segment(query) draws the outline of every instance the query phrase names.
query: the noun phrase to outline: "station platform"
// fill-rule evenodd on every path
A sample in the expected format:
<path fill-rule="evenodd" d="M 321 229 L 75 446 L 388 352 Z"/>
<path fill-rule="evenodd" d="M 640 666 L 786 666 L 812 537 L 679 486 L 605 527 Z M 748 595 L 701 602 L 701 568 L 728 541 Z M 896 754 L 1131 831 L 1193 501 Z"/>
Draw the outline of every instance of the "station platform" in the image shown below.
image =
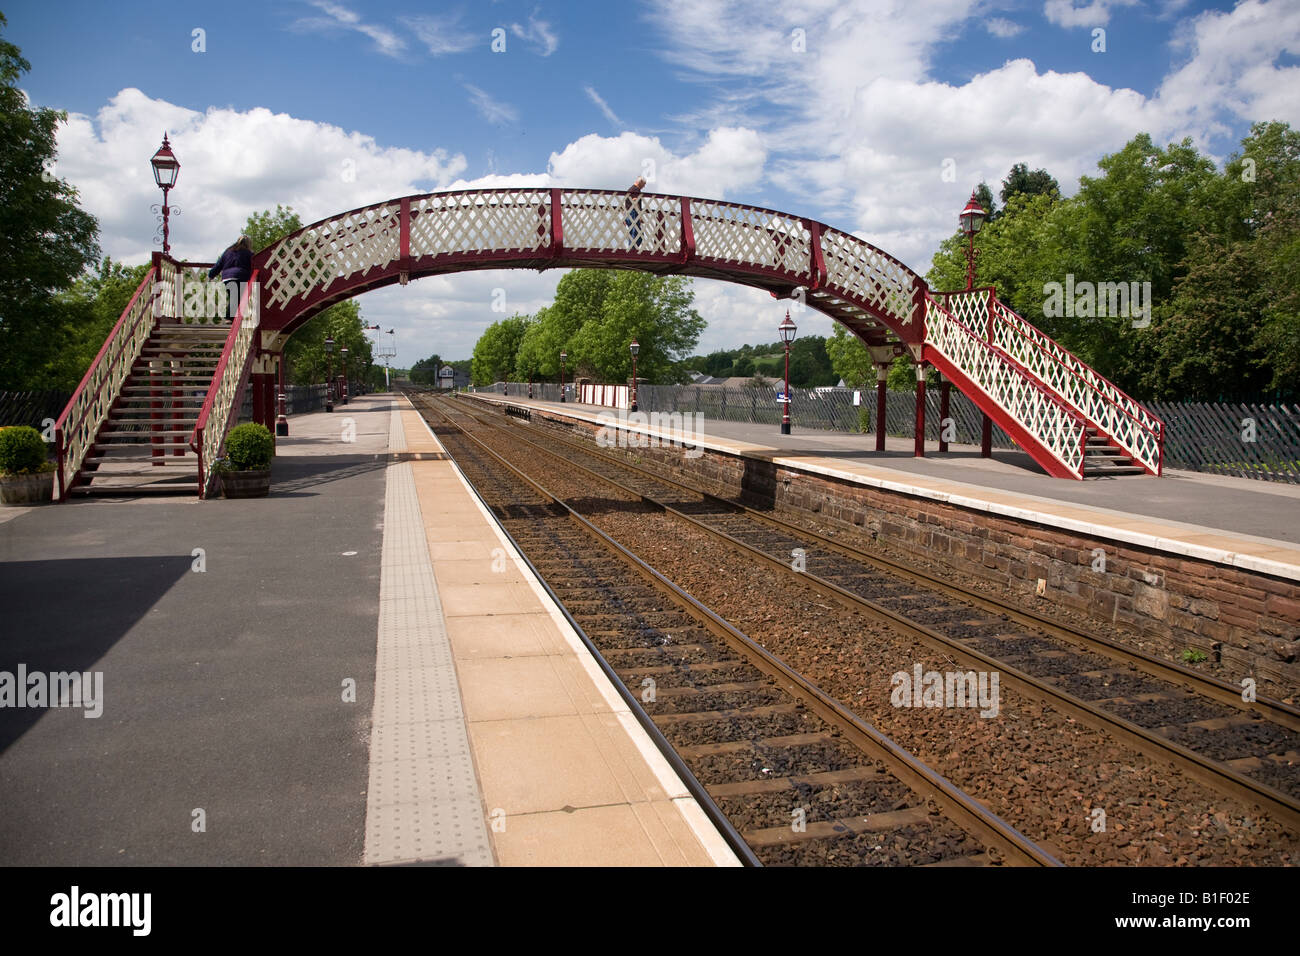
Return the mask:
<path fill-rule="evenodd" d="M 155 498 L 92 499 L 35 508 L 0 508 L 0 676 L 77 671 L 103 681 L 95 702 L 58 699 L 0 708 L 0 863 L 11 865 L 736 865 L 736 860 L 414 410 L 395 395 L 371 395 L 324 413 L 292 417 L 290 437 L 279 439 L 270 498 L 238 501 Z"/>
<path fill-rule="evenodd" d="M 995 450 L 989 459 L 981 458 L 978 446 L 952 444 L 940 454 L 936 442 L 927 442 L 926 458 L 914 458 L 912 438 L 887 438 L 885 452 L 874 452 L 874 436 L 809 429 L 794 421 L 791 435 L 781 435 L 779 427 L 706 419 L 690 440 L 703 448 L 1017 520 L 1030 521 L 1081 534 L 1300 581 L 1300 486 L 1166 469 L 1164 475 L 1111 477 L 1074 481 L 1049 477 L 1023 452 Z M 595 423 L 608 422 L 619 410 L 595 405 L 551 402 L 492 393 L 474 393 L 473 399 L 534 408 Z M 684 437 L 673 429 L 628 423 L 632 430 L 671 439 Z"/>

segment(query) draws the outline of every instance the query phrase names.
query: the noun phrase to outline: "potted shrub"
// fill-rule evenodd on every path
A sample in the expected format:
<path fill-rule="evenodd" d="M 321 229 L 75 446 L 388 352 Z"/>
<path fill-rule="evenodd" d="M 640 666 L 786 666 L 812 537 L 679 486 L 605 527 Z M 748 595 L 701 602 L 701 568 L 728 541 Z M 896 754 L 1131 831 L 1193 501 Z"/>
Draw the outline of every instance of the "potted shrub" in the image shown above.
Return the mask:
<path fill-rule="evenodd" d="M 37 429 L 27 426 L 15 426 L 0 429 L 0 503 L 7 505 L 29 505 L 52 501 L 54 463 L 48 460 L 46 443 Z"/>
<path fill-rule="evenodd" d="M 274 441 L 270 431 L 262 424 L 246 423 L 237 426 L 229 432 L 226 441 L 226 457 L 217 463 L 224 496 L 229 499 L 238 498 L 264 497 L 269 494 L 270 480 L 270 465 L 274 452 Z"/>

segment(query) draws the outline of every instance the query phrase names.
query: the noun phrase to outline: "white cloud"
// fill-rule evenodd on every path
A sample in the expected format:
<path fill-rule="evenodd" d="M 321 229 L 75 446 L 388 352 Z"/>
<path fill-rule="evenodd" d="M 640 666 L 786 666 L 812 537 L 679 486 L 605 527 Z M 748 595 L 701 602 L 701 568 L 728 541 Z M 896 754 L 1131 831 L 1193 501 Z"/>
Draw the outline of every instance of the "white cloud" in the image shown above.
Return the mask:
<path fill-rule="evenodd" d="M 520 38 L 537 48 L 539 55 L 544 57 L 549 56 L 558 48 L 559 39 L 547 22 L 536 19 L 535 15 L 529 15 L 527 29 L 516 22 L 509 26 L 515 36 Z"/>
<path fill-rule="evenodd" d="M 307 1 L 327 15 L 323 17 L 301 18 L 293 23 L 296 29 L 343 29 L 356 31 L 368 37 L 374 42 L 376 50 L 382 54 L 397 58 L 405 50 L 406 44 L 402 38 L 388 28 L 363 22 L 358 14 L 342 4 L 326 0 L 309 0 Z"/>
<path fill-rule="evenodd" d="M 1002 17 L 995 17 L 985 21 L 984 25 L 987 32 L 996 37 L 1005 39 L 1013 37 L 1021 33 L 1026 29 L 1023 25 Z"/>
<path fill-rule="evenodd" d="M 517 110 L 508 104 L 495 100 L 490 94 L 478 87 L 465 82 L 464 87 L 469 94 L 471 103 L 487 121 L 495 125 L 501 125 L 518 122 L 519 116 Z"/>
<path fill-rule="evenodd" d="M 459 14 L 439 17 L 425 15 L 401 18 L 401 22 L 416 34 L 417 38 L 432 55 L 438 56 L 463 52 L 482 42 L 480 38 L 461 28 Z"/>
<path fill-rule="evenodd" d="M 1138 5 L 1139 0 L 1092 0 L 1087 5 L 1080 7 L 1075 6 L 1074 0 L 1046 0 L 1044 7 L 1044 16 L 1051 22 L 1064 28 L 1079 27 L 1096 27 L 1108 25 L 1112 8 Z"/>
<path fill-rule="evenodd" d="M 608 104 L 592 86 L 584 86 L 584 90 L 588 96 L 609 122 L 618 127 L 624 127 L 625 125 Z"/>
<path fill-rule="evenodd" d="M 116 94 L 94 117 L 73 113 L 58 134 L 59 159 L 55 171 L 79 189 L 81 205 L 100 220 L 102 248 L 114 258 L 136 263 L 147 258 L 156 226 L 148 207 L 161 199 L 147 163 L 167 130 L 182 169 L 169 201 L 183 210 L 170 224 L 174 255 L 204 262 L 234 239 L 250 214 L 282 204 L 291 205 L 306 223 L 349 208 L 443 186 L 466 168 L 465 158 L 440 149 L 429 152 L 381 146 L 370 136 L 260 108 L 244 111 L 214 108 L 201 113 L 152 98 L 130 87 Z"/>
<path fill-rule="evenodd" d="M 659 138 L 626 132 L 612 138 L 589 134 L 570 144 L 559 153 L 552 153 L 547 167 L 554 185 L 625 189 L 649 166 L 654 176 L 648 176 L 647 191 L 721 198 L 756 184 L 762 176 L 766 152 L 755 130 L 739 128 L 719 128 L 711 131 L 706 140 L 693 154 L 677 155 L 663 145 Z"/>
<path fill-rule="evenodd" d="M 1207 11 L 1192 19 L 1176 39 L 1176 48 L 1186 54 L 1186 62 L 1165 78 L 1156 96 L 1164 107 L 1182 119 L 1183 128 L 1202 142 L 1229 133 L 1228 120 L 1279 120 L 1300 126 L 1300 68 L 1276 65 L 1280 55 L 1300 53 L 1300 5 L 1284 0 L 1243 0 L 1231 12 Z"/>

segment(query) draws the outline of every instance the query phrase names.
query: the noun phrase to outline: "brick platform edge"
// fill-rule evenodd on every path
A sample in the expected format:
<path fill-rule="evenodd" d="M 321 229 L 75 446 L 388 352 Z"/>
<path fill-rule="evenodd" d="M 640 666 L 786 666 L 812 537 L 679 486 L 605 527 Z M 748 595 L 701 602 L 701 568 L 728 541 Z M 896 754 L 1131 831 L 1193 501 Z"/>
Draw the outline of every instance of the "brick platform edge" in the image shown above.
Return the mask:
<path fill-rule="evenodd" d="M 1198 650 L 1226 666 L 1221 676 L 1234 682 L 1249 676 L 1257 680 L 1261 694 L 1290 699 L 1300 692 L 1300 581 L 1125 543 L 878 488 L 711 449 L 691 459 L 678 448 L 663 446 L 604 450 L 698 483 L 717 494 L 739 498 L 754 507 L 809 514 L 865 529 L 876 540 L 1006 588 L 1030 604 L 1040 579 L 1047 581 L 1044 599 L 1114 626 L 1123 634 L 1137 635 L 1174 661 L 1184 649 Z M 533 407 L 530 420 L 594 442 L 598 425 L 550 415 Z M 1106 572 L 1092 571 L 1096 548 L 1105 552 Z"/>

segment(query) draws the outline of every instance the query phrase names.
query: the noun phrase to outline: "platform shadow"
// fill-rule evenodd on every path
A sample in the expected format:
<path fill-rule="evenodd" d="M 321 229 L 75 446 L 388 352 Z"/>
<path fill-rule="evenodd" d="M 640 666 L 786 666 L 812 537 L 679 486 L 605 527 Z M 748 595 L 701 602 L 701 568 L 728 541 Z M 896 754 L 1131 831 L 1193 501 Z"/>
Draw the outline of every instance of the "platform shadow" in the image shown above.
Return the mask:
<path fill-rule="evenodd" d="M 361 455 L 327 456 L 279 456 L 274 460 L 271 481 L 270 497 L 287 496 L 333 482 L 381 470 L 389 465 L 388 455 L 366 454 Z"/>
<path fill-rule="evenodd" d="M 15 676 L 20 663 L 28 674 L 94 671 L 94 666 L 192 567 L 192 556 L 161 555 L 151 556 L 0 562 L 0 606 L 5 609 L 0 631 L 0 670 Z M 46 714 L 46 708 L 4 706 L 0 708 L 0 754 Z"/>

